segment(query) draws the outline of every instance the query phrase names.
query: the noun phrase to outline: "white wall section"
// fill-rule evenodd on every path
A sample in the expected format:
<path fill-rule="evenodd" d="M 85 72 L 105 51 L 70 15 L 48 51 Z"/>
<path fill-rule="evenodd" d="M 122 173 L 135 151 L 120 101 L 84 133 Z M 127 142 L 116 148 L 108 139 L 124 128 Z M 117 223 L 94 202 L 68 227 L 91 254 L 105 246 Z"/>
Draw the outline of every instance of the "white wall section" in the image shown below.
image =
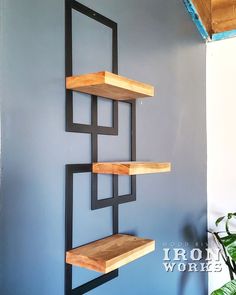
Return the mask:
<path fill-rule="evenodd" d="M 236 164 L 236 94 L 235 90 L 236 82 L 236 38 L 216 42 L 208 43 L 207 48 L 207 137 L 208 145 L 207 149 L 208 157 L 208 227 L 215 230 L 215 220 L 219 217 L 227 213 L 236 211 L 236 174 L 235 170 Z M 227 268 L 221 273 L 209 273 L 209 294 L 214 290 L 220 287 L 230 280 Z M 210 246 L 215 245 L 209 235 L 209 240 Z"/>

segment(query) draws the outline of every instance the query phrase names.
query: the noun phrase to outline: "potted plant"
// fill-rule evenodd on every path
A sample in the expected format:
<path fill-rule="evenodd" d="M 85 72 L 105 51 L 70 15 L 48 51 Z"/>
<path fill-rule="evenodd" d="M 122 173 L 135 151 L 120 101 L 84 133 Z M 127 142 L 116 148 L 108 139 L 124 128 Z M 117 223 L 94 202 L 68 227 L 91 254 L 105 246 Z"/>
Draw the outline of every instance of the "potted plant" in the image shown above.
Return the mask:
<path fill-rule="evenodd" d="M 229 270 L 230 281 L 225 285 L 221 288 L 213 292 L 211 295 L 236 295 L 236 234 L 230 231 L 229 222 L 234 218 L 236 218 L 236 213 L 229 213 L 225 216 L 221 217 L 216 220 L 216 226 L 220 226 L 218 225 L 223 222 L 225 223 L 225 231 L 223 232 L 210 232 L 213 236 L 218 248 L 220 249 L 220 253 Z"/>

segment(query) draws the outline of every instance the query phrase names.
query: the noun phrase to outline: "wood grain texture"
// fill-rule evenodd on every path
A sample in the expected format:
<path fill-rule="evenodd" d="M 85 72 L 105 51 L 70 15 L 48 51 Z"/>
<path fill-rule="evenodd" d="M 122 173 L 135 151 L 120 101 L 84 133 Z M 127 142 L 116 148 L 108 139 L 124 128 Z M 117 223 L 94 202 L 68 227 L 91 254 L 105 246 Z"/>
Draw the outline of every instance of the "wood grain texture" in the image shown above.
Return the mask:
<path fill-rule="evenodd" d="M 155 250 L 155 242 L 154 240 L 139 238 L 134 236 L 118 234 L 91 243 L 77 248 L 67 252 L 66 255 L 66 262 L 71 265 L 78 266 L 99 272 L 103 273 L 107 273 L 112 271 L 149 253 Z"/>
<path fill-rule="evenodd" d="M 212 0 L 212 29 L 214 33 L 219 33 L 227 31 L 235 30 L 236 28 L 236 1 L 234 0 Z"/>
<path fill-rule="evenodd" d="M 126 78 L 109 72 L 104 71 L 104 72 L 93 73 L 84 75 L 68 77 L 66 79 L 66 87 L 67 89 L 81 92 L 98 96 L 112 99 L 117 100 L 125 100 L 141 98 L 146 97 L 150 97 L 154 96 L 154 87 L 148 84 L 147 84 L 132 80 Z"/>
<path fill-rule="evenodd" d="M 96 163 L 93 163 L 93 173 L 104 174 L 128 175 L 146 174 L 155 173 L 167 172 L 171 171 L 171 164 L 169 163 L 146 162 L 145 162 L 100 162 Z"/>
<path fill-rule="evenodd" d="M 210 36 L 212 33 L 212 25 L 211 8 L 211 1 L 213 0 L 192 0 L 192 2 L 198 12 L 198 14 L 202 22 L 206 29 Z"/>
<path fill-rule="evenodd" d="M 195 7 L 202 22 L 210 36 L 217 33 L 228 32 L 226 31 L 236 30 L 236 0 L 192 0 L 192 2 Z"/>

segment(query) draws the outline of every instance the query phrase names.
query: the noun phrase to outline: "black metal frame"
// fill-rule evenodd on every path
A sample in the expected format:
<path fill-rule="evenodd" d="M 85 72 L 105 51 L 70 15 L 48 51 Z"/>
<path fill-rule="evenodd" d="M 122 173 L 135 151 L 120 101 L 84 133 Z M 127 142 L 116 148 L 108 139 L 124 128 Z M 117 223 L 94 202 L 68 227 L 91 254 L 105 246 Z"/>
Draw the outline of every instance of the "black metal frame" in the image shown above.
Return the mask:
<path fill-rule="evenodd" d="M 106 199 L 98 199 L 98 176 L 92 172 L 92 164 L 70 164 L 66 165 L 65 220 L 65 252 L 73 249 L 73 175 L 76 173 L 92 173 L 91 193 L 91 209 L 94 210 L 107 207 L 112 207 L 113 234 L 119 233 L 119 204 L 136 201 L 136 177 L 131 175 L 131 193 L 126 195 L 119 196 L 118 191 L 118 176 L 114 174 L 112 179 L 113 185 L 113 197 Z M 98 126 L 98 110 L 97 106 L 98 100 L 98 96 L 91 95 L 91 125 L 79 124 L 73 122 L 73 92 L 66 89 L 66 132 L 87 133 L 91 134 L 91 158 L 93 163 L 98 161 L 98 134 L 111 135 L 118 135 L 118 102 L 113 100 L 113 123 L 112 127 Z M 72 11 L 73 9 L 105 25 L 112 29 L 112 72 L 118 75 L 118 51 L 117 24 L 111 20 L 81 4 L 74 0 L 65 0 L 65 77 L 72 76 Z M 74 295 L 83 294 L 117 277 L 118 275 L 118 269 L 88 282 L 76 288 L 72 289 L 72 266 L 65 262 L 65 295 Z M 124 101 L 131 105 L 131 142 L 130 157 L 132 161 L 136 161 L 136 106 L 135 101 Z"/>

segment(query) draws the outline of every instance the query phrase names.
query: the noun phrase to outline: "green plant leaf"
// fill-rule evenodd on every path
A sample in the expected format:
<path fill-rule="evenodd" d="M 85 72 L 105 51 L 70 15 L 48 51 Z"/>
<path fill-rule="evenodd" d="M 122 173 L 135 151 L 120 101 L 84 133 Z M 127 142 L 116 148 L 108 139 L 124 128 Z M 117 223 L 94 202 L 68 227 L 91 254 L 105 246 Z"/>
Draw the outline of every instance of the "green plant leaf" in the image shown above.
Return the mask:
<path fill-rule="evenodd" d="M 223 217 L 218 218 L 215 223 L 216 225 L 217 227 L 221 221 L 225 218 L 225 216 L 221 216 Z"/>
<path fill-rule="evenodd" d="M 221 240 L 225 247 L 226 247 L 235 242 L 236 240 L 236 234 L 231 234 L 233 235 L 229 235 L 221 238 Z"/>
<path fill-rule="evenodd" d="M 221 288 L 211 293 L 211 295 L 236 295 L 236 280 L 234 280 L 229 282 Z"/>
<path fill-rule="evenodd" d="M 234 243 L 230 244 L 227 248 L 228 253 L 232 259 L 233 260 L 236 262 L 236 240 Z"/>
<path fill-rule="evenodd" d="M 236 261 L 236 234 L 231 234 L 233 235 L 224 236 L 226 237 L 221 238 L 221 241 L 226 248 L 227 251 L 229 255 L 232 259 L 232 260 Z"/>
<path fill-rule="evenodd" d="M 228 219 L 231 219 L 233 217 L 233 213 L 228 213 Z"/>

